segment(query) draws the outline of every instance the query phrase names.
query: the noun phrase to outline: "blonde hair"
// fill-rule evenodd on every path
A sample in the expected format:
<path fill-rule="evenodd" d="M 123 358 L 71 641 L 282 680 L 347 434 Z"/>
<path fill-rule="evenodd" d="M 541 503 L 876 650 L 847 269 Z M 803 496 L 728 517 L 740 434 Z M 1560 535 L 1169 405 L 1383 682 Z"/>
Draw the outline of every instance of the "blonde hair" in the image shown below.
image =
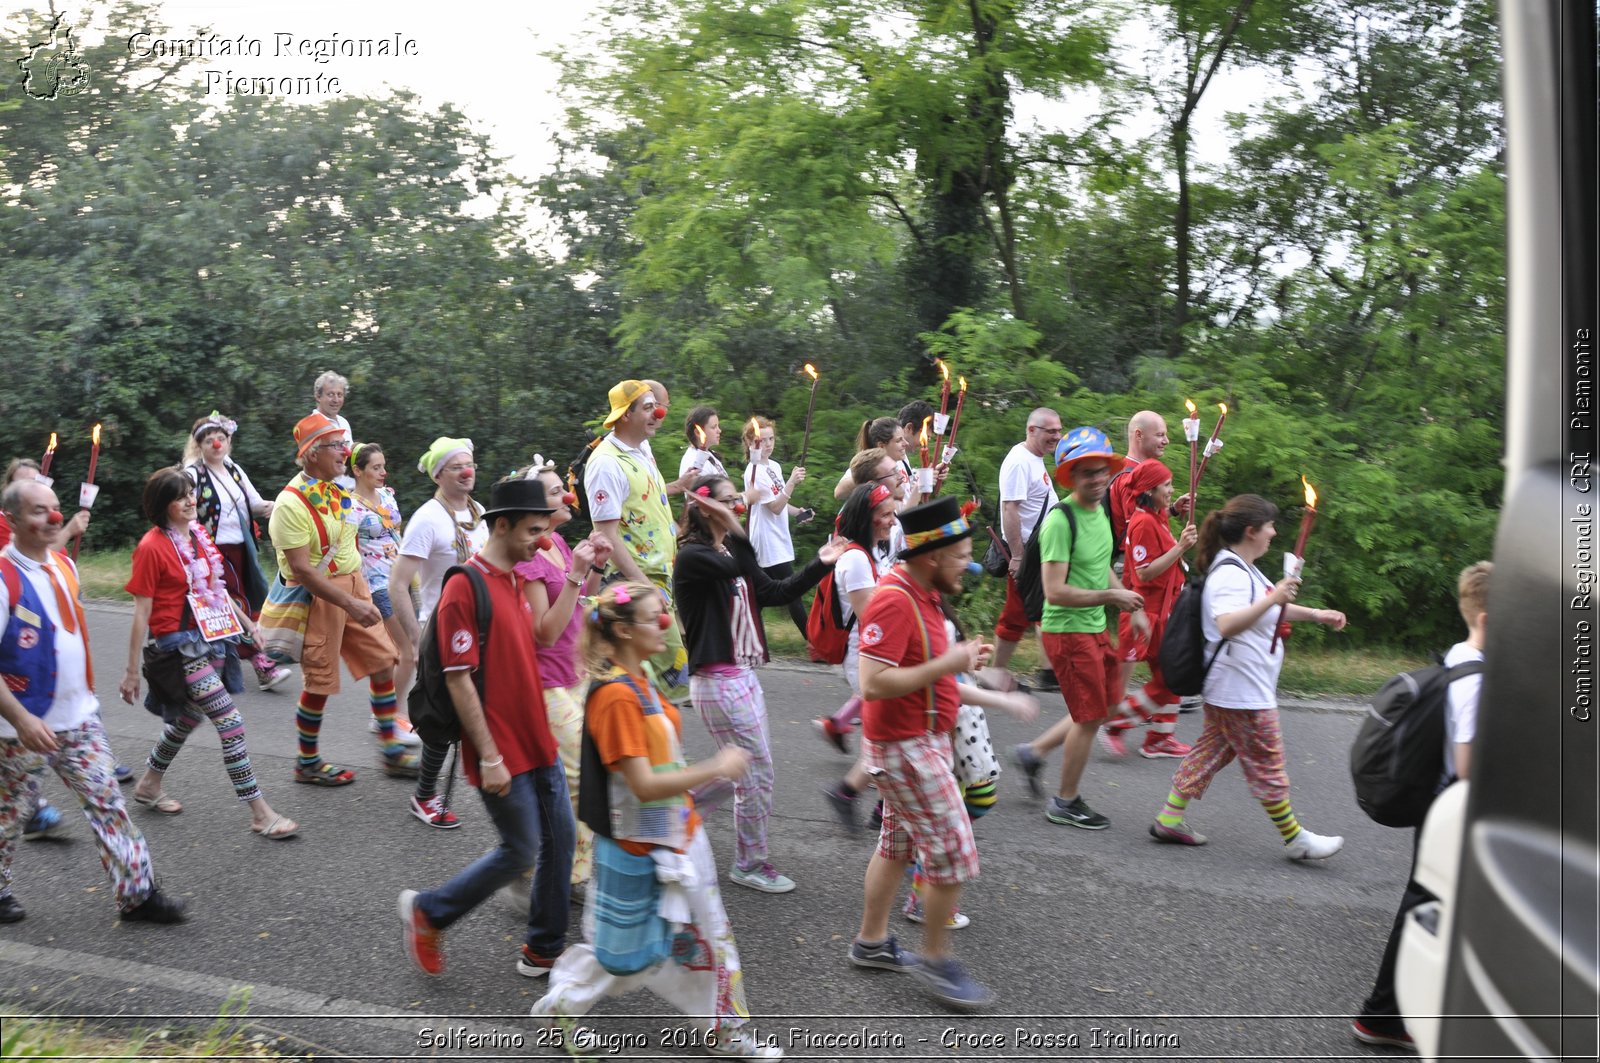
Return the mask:
<path fill-rule="evenodd" d="M 1473 564 L 1463 569 L 1458 578 L 1458 605 L 1463 618 L 1469 625 L 1474 624 L 1478 615 L 1487 612 L 1487 602 L 1493 567 L 1492 562 L 1485 560 Z"/>
<path fill-rule="evenodd" d="M 613 656 L 619 643 L 617 627 L 634 622 L 639 603 L 660 593 L 657 587 L 647 582 L 627 581 L 613 583 L 603 588 L 599 594 L 587 601 L 580 639 L 580 661 L 589 680 L 604 678 L 614 667 Z"/>

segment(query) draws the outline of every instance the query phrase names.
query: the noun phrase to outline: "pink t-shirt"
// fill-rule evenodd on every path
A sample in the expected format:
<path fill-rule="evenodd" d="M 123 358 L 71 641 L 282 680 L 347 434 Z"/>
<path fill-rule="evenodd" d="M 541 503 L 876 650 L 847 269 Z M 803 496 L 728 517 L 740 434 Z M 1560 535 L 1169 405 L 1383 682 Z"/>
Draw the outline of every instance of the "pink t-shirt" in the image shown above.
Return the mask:
<path fill-rule="evenodd" d="M 557 641 L 552 646 L 536 648 L 541 676 L 546 688 L 572 686 L 578 682 L 577 655 L 577 642 L 581 626 L 581 609 L 574 609 L 573 615 Z M 530 582 L 538 581 L 545 586 L 548 604 L 553 605 L 566 585 L 566 573 L 572 569 L 572 550 L 558 532 L 549 532 L 564 563 L 560 569 L 541 554 L 517 565 L 515 571 Z"/>

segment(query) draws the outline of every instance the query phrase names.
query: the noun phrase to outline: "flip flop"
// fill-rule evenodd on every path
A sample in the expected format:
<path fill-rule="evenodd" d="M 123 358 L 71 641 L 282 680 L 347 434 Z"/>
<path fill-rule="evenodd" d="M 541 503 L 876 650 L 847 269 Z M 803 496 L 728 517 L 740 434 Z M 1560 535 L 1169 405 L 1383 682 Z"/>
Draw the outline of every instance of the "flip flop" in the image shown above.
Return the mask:
<path fill-rule="evenodd" d="M 264 829 L 253 826 L 249 828 L 252 833 L 270 840 L 284 840 L 296 835 L 300 825 L 278 813 Z"/>
<path fill-rule="evenodd" d="M 308 770 L 297 767 L 294 770 L 294 782 L 327 787 L 336 787 L 348 785 L 355 781 L 355 773 L 347 769 L 342 769 L 326 762 L 321 762 L 316 768 Z"/>
<path fill-rule="evenodd" d="M 177 815 L 183 811 L 182 803 L 164 793 L 151 798 L 135 794 L 132 799 L 138 804 L 164 815 Z"/>

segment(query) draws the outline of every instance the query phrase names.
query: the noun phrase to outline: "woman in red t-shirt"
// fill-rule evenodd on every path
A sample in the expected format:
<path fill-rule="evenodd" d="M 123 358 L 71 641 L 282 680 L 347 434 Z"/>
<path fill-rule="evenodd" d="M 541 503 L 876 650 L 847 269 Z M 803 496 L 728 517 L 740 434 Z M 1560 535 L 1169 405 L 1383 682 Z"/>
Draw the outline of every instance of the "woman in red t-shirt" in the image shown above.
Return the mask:
<path fill-rule="evenodd" d="M 1152 677 L 1140 690 L 1127 696 L 1123 717 L 1106 728 L 1112 736 L 1135 726 L 1132 717 L 1146 717 L 1151 724 L 1140 752 L 1146 758 L 1183 758 L 1191 748 L 1175 737 L 1179 697 L 1166 686 L 1159 667 L 1159 645 L 1166 622 L 1185 580 L 1180 557 L 1197 543 L 1197 529 L 1188 523 L 1175 541 L 1170 531 L 1166 515 L 1173 495 L 1172 473 L 1159 459 L 1142 462 L 1129 474 L 1135 508 L 1129 520 L 1123 546 L 1124 572 L 1131 575 L 1130 588 L 1143 596 L 1151 626 L 1149 638 L 1141 642 L 1136 638 L 1130 624 L 1130 614 L 1124 613 L 1119 624 L 1119 645 L 1127 662 L 1146 661 Z"/>
<path fill-rule="evenodd" d="M 675 706 L 661 698 L 645 675 L 644 661 L 665 647 L 664 630 L 672 623 L 659 590 L 645 582 L 611 584 L 586 612 L 582 639 L 584 668 L 592 680 L 584 721 L 585 772 L 598 760 L 606 779 L 583 778 L 579 813 L 595 833 L 595 863 L 584 925 L 585 943 L 567 948 L 550 970 L 548 992 L 532 1007 L 533 1016 L 568 1017 L 586 1014 L 603 998 L 646 987 L 687 1014 L 709 1018 L 711 1025 L 672 1036 L 673 1044 L 744 1058 L 781 1058 L 782 1051 L 744 1030 L 748 1010 L 736 943 L 718 890 L 716 865 L 688 792 L 712 780 L 739 780 L 748 769 L 748 753 L 731 744 L 693 766 L 687 763 L 680 747 L 681 723 Z M 612 891 L 626 886 L 617 869 L 648 853 L 656 863 L 658 901 L 668 882 L 679 895 L 679 912 L 672 917 L 674 954 L 632 974 L 615 975 L 602 966 L 595 942 L 605 940 L 596 923 L 614 908 Z"/>
<path fill-rule="evenodd" d="M 247 636 L 258 641 L 257 627 L 228 594 L 223 575 L 225 561 L 196 517 L 194 485 L 180 467 L 160 469 L 148 478 L 143 495 L 144 512 L 153 525 L 135 548 L 130 579 L 124 588 L 136 600 L 127 669 L 118 691 L 129 705 L 139 697 L 142 658 L 147 636 L 159 650 L 180 653 L 185 694 L 182 706 L 163 706 L 167 724 L 148 759 L 148 768 L 134 788 L 134 801 L 164 815 L 177 815 L 184 808 L 175 798 L 162 793 L 163 776 L 200 718 L 210 718 L 221 739 L 223 761 L 238 798 L 249 805 L 252 831 L 270 840 L 294 836 L 299 825 L 274 811 L 263 797 L 249 759 L 243 719 L 223 685 L 219 669 L 225 643 Z M 236 622 L 237 633 L 207 639 L 201 628 L 201 616 L 209 623 Z"/>

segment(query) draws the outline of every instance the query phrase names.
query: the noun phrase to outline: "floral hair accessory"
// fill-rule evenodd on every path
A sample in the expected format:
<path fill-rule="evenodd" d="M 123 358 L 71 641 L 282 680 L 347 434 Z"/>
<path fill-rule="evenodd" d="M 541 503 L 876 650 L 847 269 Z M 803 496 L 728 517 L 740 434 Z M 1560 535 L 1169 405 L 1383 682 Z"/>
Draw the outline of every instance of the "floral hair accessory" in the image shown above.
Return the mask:
<path fill-rule="evenodd" d="M 703 498 L 711 498 L 711 490 L 709 486 L 703 485 L 695 490 L 695 494 Z"/>
<path fill-rule="evenodd" d="M 626 605 L 632 603 L 632 598 L 625 586 L 618 586 L 614 593 L 614 599 L 617 605 Z"/>
<path fill-rule="evenodd" d="M 199 439 L 206 433 L 220 428 L 230 437 L 237 432 L 237 423 L 232 419 L 223 417 L 218 410 L 214 410 L 191 432 L 194 438 Z"/>
<path fill-rule="evenodd" d="M 556 472 L 555 462 L 545 459 L 541 454 L 535 453 L 525 475 L 524 479 L 534 479 L 546 472 Z"/>

